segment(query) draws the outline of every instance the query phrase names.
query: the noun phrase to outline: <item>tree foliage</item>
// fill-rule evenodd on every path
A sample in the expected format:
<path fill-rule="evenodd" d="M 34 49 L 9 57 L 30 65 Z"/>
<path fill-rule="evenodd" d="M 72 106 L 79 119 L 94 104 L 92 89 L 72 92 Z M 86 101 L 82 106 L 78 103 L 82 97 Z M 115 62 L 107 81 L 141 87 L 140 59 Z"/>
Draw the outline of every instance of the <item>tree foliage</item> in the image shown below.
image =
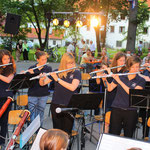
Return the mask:
<path fill-rule="evenodd" d="M 148 1 L 146 0 L 140 1 L 136 4 L 138 4 L 138 8 L 136 13 L 136 17 L 132 18 L 132 16 L 131 15 L 129 19 L 129 15 L 130 3 L 126 0 L 82 0 L 80 4 L 80 9 L 83 11 L 101 12 L 103 12 L 104 16 L 103 17 L 103 21 L 102 19 L 104 26 L 105 24 L 105 30 L 103 31 L 101 31 L 101 35 L 103 35 L 100 39 L 103 44 L 103 46 L 105 45 L 105 41 L 107 29 L 106 30 L 107 23 L 108 25 L 110 21 L 116 19 L 114 20 L 118 21 L 122 20 L 117 16 L 121 14 L 128 17 L 130 23 L 129 26 L 129 30 L 131 26 L 131 24 L 136 26 L 140 26 L 144 24 L 147 19 L 149 13 L 149 9 L 146 3 Z M 96 32 L 100 32 L 100 28 L 96 30 Z M 135 43 L 132 44 L 134 48 L 135 50 Z M 100 41 L 96 41 L 98 42 L 97 45 L 97 47 L 100 42 Z M 129 42 L 131 42 L 129 38 L 128 41 Z M 131 46 L 130 44 L 129 48 Z M 135 31 L 136 33 L 136 30 Z M 135 35 L 136 37 L 136 34 Z"/>
<path fill-rule="evenodd" d="M 2 10 L 3 8 L 3 13 L 5 14 L 8 12 L 18 14 L 22 16 L 21 25 L 22 28 L 30 28 L 34 27 L 40 43 L 41 49 L 44 49 L 46 45 L 48 38 L 49 30 L 50 26 L 50 22 L 53 17 L 55 17 L 56 16 L 52 15 L 52 11 L 69 11 L 74 9 L 73 7 L 73 3 L 77 0 L 68 0 L 69 2 L 68 4 L 66 0 L 21 0 L 23 1 L 15 0 L 5 0 L 1 5 Z M 42 35 L 44 35 L 44 40 L 42 40 Z M 71 5 L 72 3 L 72 7 L 70 7 Z M 21 31 L 22 30 L 20 30 L 19 35 Z M 29 25 L 30 22 L 30 27 Z"/>

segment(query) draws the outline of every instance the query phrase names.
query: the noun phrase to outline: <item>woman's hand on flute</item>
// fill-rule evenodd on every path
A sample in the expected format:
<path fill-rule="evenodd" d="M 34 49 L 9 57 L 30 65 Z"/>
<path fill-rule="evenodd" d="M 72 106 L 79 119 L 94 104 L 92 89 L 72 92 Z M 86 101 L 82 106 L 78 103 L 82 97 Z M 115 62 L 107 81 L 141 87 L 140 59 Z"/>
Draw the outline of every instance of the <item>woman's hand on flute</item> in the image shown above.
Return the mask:
<path fill-rule="evenodd" d="M 119 77 L 120 76 L 116 74 L 112 74 L 112 77 L 119 83 L 121 81 Z"/>
<path fill-rule="evenodd" d="M 51 75 L 56 82 L 58 79 L 58 77 L 56 73 L 54 72 L 50 72 L 52 73 L 48 73 Z"/>
<path fill-rule="evenodd" d="M 108 74 L 111 74 L 111 69 L 105 65 L 101 66 L 106 70 L 107 70 Z"/>
<path fill-rule="evenodd" d="M 34 73 L 33 69 L 28 69 L 28 71 L 30 74 L 34 74 Z"/>
<path fill-rule="evenodd" d="M 45 80 L 46 78 L 46 73 L 40 73 L 40 80 Z"/>

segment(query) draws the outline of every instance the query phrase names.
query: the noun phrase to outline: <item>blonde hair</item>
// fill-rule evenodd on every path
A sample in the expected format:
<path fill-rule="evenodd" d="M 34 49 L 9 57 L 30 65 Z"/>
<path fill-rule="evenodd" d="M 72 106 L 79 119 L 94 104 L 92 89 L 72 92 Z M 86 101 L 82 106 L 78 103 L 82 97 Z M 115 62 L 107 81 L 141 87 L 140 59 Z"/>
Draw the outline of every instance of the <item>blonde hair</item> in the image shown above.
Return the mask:
<path fill-rule="evenodd" d="M 59 69 L 57 70 L 61 71 L 59 70 L 63 70 L 67 69 L 67 63 L 70 62 L 75 63 L 75 59 L 72 53 L 65 53 L 62 57 L 62 58 L 60 62 Z M 60 78 L 65 77 L 66 79 L 67 73 L 70 71 L 67 71 L 63 72 L 58 74 L 58 75 Z M 73 71 L 75 70 L 70 70 Z"/>
<path fill-rule="evenodd" d="M 65 132 L 59 129 L 50 129 L 46 131 L 42 136 L 40 140 L 40 150 L 60 150 L 63 149 L 61 148 L 66 149 L 68 145 L 69 135 Z"/>

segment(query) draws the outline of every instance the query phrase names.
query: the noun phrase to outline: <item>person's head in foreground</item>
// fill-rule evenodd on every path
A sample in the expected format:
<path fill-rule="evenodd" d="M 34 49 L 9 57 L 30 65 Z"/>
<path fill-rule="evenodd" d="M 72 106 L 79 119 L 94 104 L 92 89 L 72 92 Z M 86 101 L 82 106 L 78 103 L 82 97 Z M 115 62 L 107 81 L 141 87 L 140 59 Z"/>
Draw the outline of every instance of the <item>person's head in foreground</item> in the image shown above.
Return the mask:
<path fill-rule="evenodd" d="M 46 131 L 42 136 L 40 140 L 40 150 L 66 150 L 68 145 L 69 137 L 67 133 L 59 129 L 50 129 Z"/>

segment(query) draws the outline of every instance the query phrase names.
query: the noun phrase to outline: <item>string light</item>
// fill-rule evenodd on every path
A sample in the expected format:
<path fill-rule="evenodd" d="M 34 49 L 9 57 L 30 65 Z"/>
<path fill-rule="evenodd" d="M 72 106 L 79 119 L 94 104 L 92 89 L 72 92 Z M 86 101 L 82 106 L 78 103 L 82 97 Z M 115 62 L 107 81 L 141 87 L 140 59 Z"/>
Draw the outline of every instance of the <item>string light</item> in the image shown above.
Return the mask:
<path fill-rule="evenodd" d="M 57 26 L 59 23 L 59 21 L 56 17 L 53 21 L 53 25 Z"/>
<path fill-rule="evenodd" d="M 80 20 L 79 19 L 76 23 L 76 26 L 80 28 L 81 27 L 83 26 L 83 22 Z"/>

